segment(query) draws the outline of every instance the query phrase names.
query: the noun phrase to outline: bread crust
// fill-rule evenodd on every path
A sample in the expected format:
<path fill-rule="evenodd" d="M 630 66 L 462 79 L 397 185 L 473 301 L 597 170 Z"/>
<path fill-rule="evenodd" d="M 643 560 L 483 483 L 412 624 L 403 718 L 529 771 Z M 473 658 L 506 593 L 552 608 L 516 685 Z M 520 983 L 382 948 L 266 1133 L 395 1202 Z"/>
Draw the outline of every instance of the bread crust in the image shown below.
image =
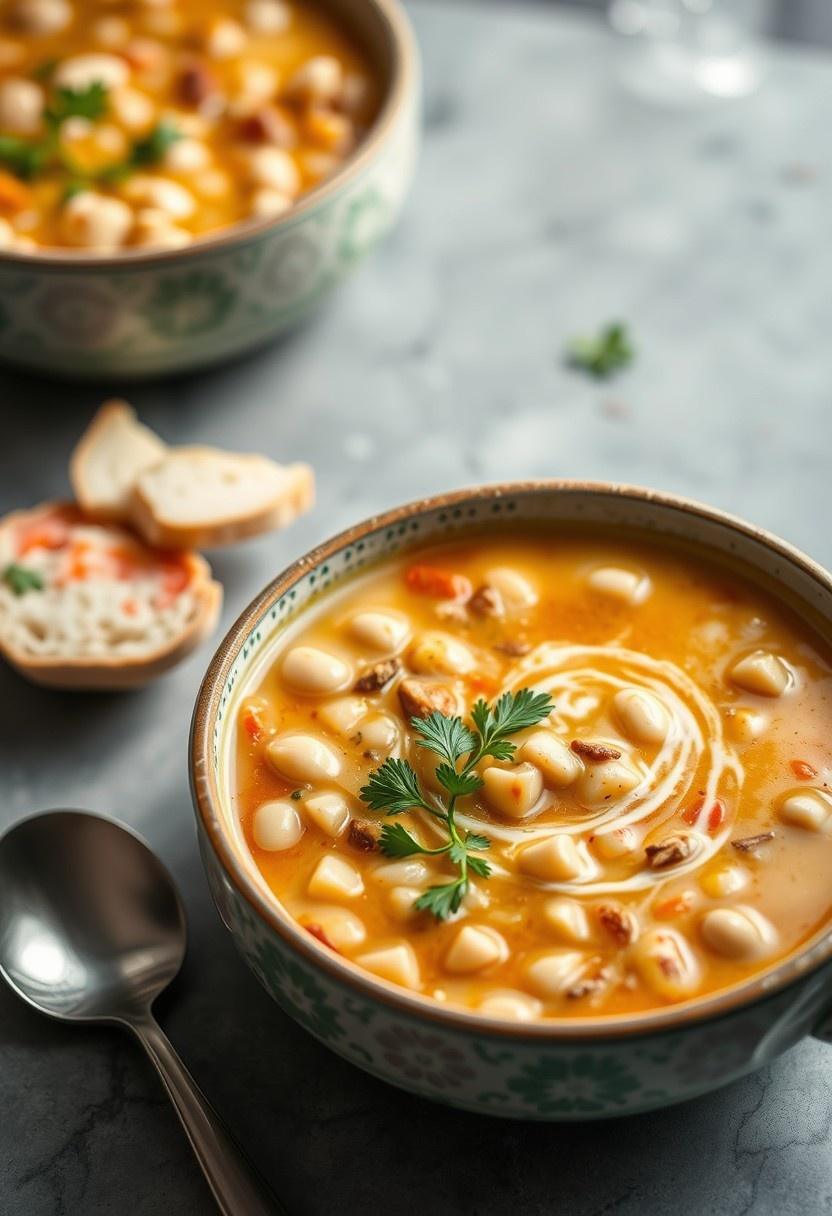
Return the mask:
<path fill-rule="evenodd" d="M 218 622 L 223 598 L 222 585 L 212 578 L 210 567 L 201 555 L 187 552 L 185 556 L 191 573 L 190 586 L 199 607 L 179 636 L 141 656 L 104 656 L 71 658 L 28 655 L 17 650 L 0 634 L 0 655 L 23 676 L 32 682 L 47 687 L 81 690 L 116 691 L 142 687 L 180 662 L 214 631 Z M 33 520 L 59 510 L 78 510 L 70 504 L 50 501 L 35 508 L 13 512 L 0 520 L 0 533 L 24 519 Z M 101 521 L 89 520 L 99 526 Z"/>
<path fill-rule="evenodd" d="M 125 494 L 124 499 L 119 507 L 102 507 L 89 483 L 88 468 L 98 446 L 114 419 L 121 419 L 139 435 L 142 443 L 150 448 L 155 440 L 158 444 L 156 456 L 150 463 L 158 463 L 168 451 L 167 445 L 139 420 L 133 407 L 123 399 L 110 399 L 102 404 L 74 449 L 69 462 L 69 477 L 77 502 L 88 517 L 96 522 L 128 523 L 129 511 L 129 490 Z"/>
<path fill-rule="evenodd" d="M 184 549 L 210 549 L 227 546 L 268 532 L 283 529 L 313 506 L 315 493 L 314 470 L 304 462 L 285 466 L 286 480 L 278 496 L 248 514 L 229 519 L 220 515 L 191 524 L 179 524 L 162 516 L 143 487 L 141 476 L 134 486 L 130 504 L 130 522 L 146 542 L 157 547 Z M 191 448 L 186 450 L 198 459 L 200 454 L 211 449 Z M 182 450 L 172 449 L 172 455 L 181 458 Z"/>

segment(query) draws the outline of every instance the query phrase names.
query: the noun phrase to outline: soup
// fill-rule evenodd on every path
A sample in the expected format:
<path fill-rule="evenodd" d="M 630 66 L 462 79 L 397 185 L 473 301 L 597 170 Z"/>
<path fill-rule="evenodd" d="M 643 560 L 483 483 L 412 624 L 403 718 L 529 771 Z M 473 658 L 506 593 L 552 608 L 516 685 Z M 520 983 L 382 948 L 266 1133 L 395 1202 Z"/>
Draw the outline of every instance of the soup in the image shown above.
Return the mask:
<path fill-rule="evenodd" d="M 381 565 L 323 600 L 276 641 L 264 679 L 238 709 L 236 805 L 253 858 L 277 899 L 317 940 L 375 975 L 439 1001 L 514 1020 L 638 1013 L 724 989 L 766 968 L 801 945 L 829 918 L 832 901 L 832 796 L 828 790 L 832 702 L 829 658 L 806 628 L 757 588 L 725 570 L 655 547 L 541 533 L 510 539 L 497 535 L 448 544 Z"/>
<path fill-rule="evenodd" d="M 0 16 L 0 248 L 27 250 L 58 246 L 102 252 L 138 247 L 177 248 L 202 235 L 249 217 L 276 217 L 289 211 L 299 196 L 334 173 L 360 141 L 378 110 L 380 89 L 361 50 L 325 12 L 297 0 L 9 0 Z"/>

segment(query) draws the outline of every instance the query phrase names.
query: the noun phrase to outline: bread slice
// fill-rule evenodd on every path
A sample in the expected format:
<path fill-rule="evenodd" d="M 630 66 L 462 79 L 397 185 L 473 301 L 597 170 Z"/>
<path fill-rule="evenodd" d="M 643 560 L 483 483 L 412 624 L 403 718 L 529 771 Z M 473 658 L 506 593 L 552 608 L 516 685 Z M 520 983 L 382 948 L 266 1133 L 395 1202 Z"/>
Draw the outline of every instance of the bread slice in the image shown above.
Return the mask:
<path fill-rule="evenodd" d="M 122 523 L 128 519 L 131 492 L 140 473 L 161 460 L 169 449 L 155 433 L 138 421 L 135 412 L 129 404 L 120 400 L 111 400 L 102 405 L 76 447 L 70 459 L 70 479 L 76 499 L 86 514 L 92 518 Z"/>
<path fill-rule="evenodd" d="M 124 528 L 92 520 L 72 505 L 48 502 L 33 509 L 16 512 L 0 520 L 0 655 L 32 681 L 46 686 L 81 689 L 123 689 L 141 686 L 180 661 L 215 629 L 222 600 L 222 587 L 212 579 L 208 563 L 196 553 L 152 550 Z"/>
<path fill-rule="evenodd" d="M 306 463 L 282 466 L 264 456 L 233 454 L 207 447 L 183 447 L 170 450 L 162 460 L 142 472 L 136 480 L 131 499 L 130 521 L 148 543 L 165 547 L 188 548 L 213 548 L 284 527 L 310 508 L 314 500 L 314 472 Z"/>

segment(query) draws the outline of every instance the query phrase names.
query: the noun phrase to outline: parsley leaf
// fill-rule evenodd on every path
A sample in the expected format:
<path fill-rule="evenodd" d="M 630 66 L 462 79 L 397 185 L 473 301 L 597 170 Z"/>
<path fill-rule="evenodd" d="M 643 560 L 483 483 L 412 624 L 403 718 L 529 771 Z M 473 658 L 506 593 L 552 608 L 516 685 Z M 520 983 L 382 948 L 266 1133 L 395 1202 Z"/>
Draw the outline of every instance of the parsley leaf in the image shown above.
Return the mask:
<path fill-rule="evenodd" d="M 415 908 L 430 912 L 441 921 L 457 912 L 470 886 L 470 874 L 487 879 L 492 871 L 488 862 L 475 854 L 491 848 L 488 836 L 468 831 L 461 835 L 455 820 L 456 799 L 473 794 L 483 785 L 475 767 L 485 756 L 510 760 L 516 751 L 508 736 L 540 722 L 553 709 L 549 695 L 524 689 L 516 693 L 504 693 L 491 708 L 484 700 L 477 701 L 471 715 L 475 730 L 471 730 L 460 718 L 433 713 L 427 719 L 411 718 L 418 745 L 440 756 L 443 762 L 436 767 L 435 774 L 447 797 L 445 806 L 433 805 L 422 791 L 418 776 L 407 760 L 389 758 L 374 772 L 359 794 L 369 809 L 395 815 L 421 809 L 443 824 L 447 842 L 435 849 L 426 848 L 400 824 L 383 824 L 380 840 L 381 851 L 389 857 L 404 857 L 417 854 L 444 855 L 457 872 L 454 880 L 428 888 L 416 899 Z"/>
<path fill-rule="evenodd" d="M 371 810 L 383 810 L 392 815 L 400 814 L 419 807 L 432 810 L 422 794 L 416 773 L 406 760 L 388 758 L 371 776 L 367 785 L 360 790 L 359 796 Z"/>
<path fill-rule="evenodd" d="M 130 167 L 137 167 L 153 165 L 162 160 L 170 147 L 183 137 L 181 132 L 176 125 L 168 120 L 160 120 L 144 138 L 134 143 L 130 159 Z"/>
<path fill-rule="evenodd" d="M 23 596 L 27 591 L 36 590 L 42 590 L 45 584 L 41 575 L 35 571 L 14 563 L 9 563 L 2 572 L 2 580 L 12 591 L 17 596 Z"/>
<path fill-rule="evenodd" d="M 82 89 L 62 87 L 57 88 L 51 101 L 44 111 L 45 120 L 51 126 L 56 127 L 70 117 L 82 117 L 92 121 L 96 120 L 106 113 L 108 106 L 108 91 L 106 86 L 99 81 L 95 81 Z"/>
<path fill-rule="evenodd" d="M 457 912 L 468 889 L 469 884 L 467 878 L 456 880 L 447 884 L 433 886 L 424 891 L 415 902 L 416 909 L 431 912 L 437 920 L 447 920 L 449 916 Z"/>
<path fill-rule="evenodd" d="M 24 180 L 28 180 L 36 176 L 45 166 L 51 153 L 45 144 L 29 142 L 19 137 L 5 135 L 0 137 L 0 163 L 16 176 Z"/>
<path fill-rule="evenodd" d="M 460 758 L 474 749 L 476 742 L 475 737 L 459 717 L 448 717 L 434 710 L 426 719 L 413 718 L 412 723 L 413 728 L 420 737 L 417 741 L 420 746 L 437 754 L 452 765 Z"/>
<path fill-rule="evenodd" d="M 383 824 L 379 844 L 381 852 L 387 857 L 405 857 L 426 852 L 422 845 L 399 823 Z"/>
<path fill-rule="evenodd" d="M 576 338 L 570 342 L 567 348 L 567 360 L 570 366 L 580 369 L 597 378 L 605 378 L 631 363 L 635 355 L 635 349 L 628 335 L 627 327 L 623 323 L 617 322 L 606 325 L 597 336 Z"/>

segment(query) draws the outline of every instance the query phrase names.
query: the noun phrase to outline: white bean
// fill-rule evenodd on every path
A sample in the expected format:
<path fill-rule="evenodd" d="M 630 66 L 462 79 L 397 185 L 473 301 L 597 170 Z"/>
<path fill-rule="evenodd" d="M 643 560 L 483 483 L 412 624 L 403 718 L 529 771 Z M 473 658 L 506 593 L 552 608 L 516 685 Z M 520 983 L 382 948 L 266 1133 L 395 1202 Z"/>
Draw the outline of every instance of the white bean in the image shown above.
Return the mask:
<path fill-rule="evenodd" d="M 312 56 L 296 71 L 286 84 L 285 94 L 289 99 L 318 103 L 329 103 L 337 99 L 343 85 L 343 71 L 340 61 L 333 56 L 327 55 Z"/>
<path fill-rule="evenodd" d="M 300 692 L 310 694 L 328 694 L 342 690 L 350 684 L 353 674 L 349 665 L 337 656 L 312 646 L 301 645 L 292 648 L 287 654 L 282 665 L 282 675 L 286 682 L 294 689 Z"/>
<path fill-rule="evenodd" d="M 736 893 L 746 887 L 750 879 L 749 871 L 745 868 L 739 865 L 728 863 L 707 872 L 700 878 L 700 885 L 706 894 L 714 898 L 722 898 Z"/>
<path fill-rule="evenodd" d="M 44 103 L 43 89 L 35 82 L 21 78 L 9 78 L 0 83 L 0 129 L 18 135 L 35 135 L 39 130 L 42 123 Z"/>
<path fill-rule="evenodd" d="M 293 847 L 300 839 L 304 831 L 303 824 L 296 808 L 290 800 L 280 799 L 261 804 L 256 811 L 253 820 L 253 834 L 255 842 L 260 848 L 270 851 L 281 851 Z"/>
<path fill-rule="evenodd" d="M 517 1022 L 529 1022 L 540 1016 L 542 1009 L 541 1003 L 527 994 L 511 989 L 495 989 L 488 993 L 481 1001 L 478 1007 L 479 1011 L 487 1016 Z"/>
<path fill-rule="evenodd" d="M 533 989 L 541 996 L 549 998 L 559 996 L 569 987 L 578 980 L 587 963 L 587 957 L 582 952 L 566 950 L 557 950 L 541 955 L 527 967 L 526 976 Z"/>
<path fill-rule="evenodd" d="M 495 589 L 501 598 L 506 609 L 510 612 L 515 612 L 534 606 L 539 600 L 538 592 L 529 579 L 512 568 L 503 566 L 489 569 L 484 576 L 485 583 Z"/>
<path fill-rule="evenodd" d="M 430 877 L 430 871 L 424 863 L 415 859 L 405 859 L 398 861 L 383 863 L 377 866 L 370 872 L 370 876 L 373 880 L 386 887 L 402 886 L 413 887 L 425 886 Z"/>
<path fill-rule="evenodd" d="M 599 567 L 590 573 L 587 581 L 591 588 L 610 598 L 635 606 L 645 601 L 651 590 L 651 581 L 645 574 L 616 567 Z"/>
<path fill-rule="evenodd" d="M 205 52 L 212 58 L 219 60 L 229 59 L 239 54 L 244 50 L 248 40 L 248 36 L 243 26 L 233 18 L 222 16 L 214 19 L 210 22 L 204 39 Z"/>
<path fill-rule="evenodd" d="M 458 932 L 445 956 L 444 965 L 449 972 L 460 974 L 468 974 L 481 971 L 505 960 L 509 953 L 507 943 L 497 931 L 487 926 L 464 925 Z"/>
<path fill-rule="evenodd" d="M 255 34 L 275 35 L 284 32 L 289 26 L 291 22 L 291 11 L 288 6 L 280 0 L 247 0 L 244 9 L 244 18 L 247 26 Z"/>
<path fill-rule="evenodd" d="M 134 135 L 146 133 L 153 123 L 156 111 L 155 105 L 148 95 L 134 88 L 128 86 L 111 91 L 109 102 L 114 116 L 129 133 Z"/>
<path fill-rule="evenodd" d="M 39 36 L 45 36 L 55 34 L 65 29 L 73 19 L 73 9 L 68 0 L 15 0 L 8 8 L 8 21 L 11 26 L 23 33 Z"/>
<path fill-rule="evenodd" d="M 349 820 L 349 808 L 347 802 L 341 794 L 334 792 L 321 792 L 307 797 L 302 801 L 303 811 L 307 818 L 326 834 L 333 837 L 339 836 L 345 829 Z"/>
<path fill-rule="evenodd" d="M 367 610 L 357 614 L 349 621 L 349 631 L 353 638 L 379 655 L 389 655 L 399 650 L 406 640 L 410 631 L 410 624 L 407 617 L 400 613 L 391 611 Z"/>
<path fill-rule="evenodd" d="M 817 832 L 823 831 L 829 824 L 832 811 L 832 797 L 827 793 L 817 789 L 793 790 L 781 800 L 779 808 L 779 817 L 789 825 Z"/>
<path fill-rule="evenodd" d="M 703 915 L 700 925 L 702 936 L 708 947 L 721 956 L 741 961 L 747 961 L 763 957 L 771 952 L 777 942 L 777 935 L 772 925 L 754 908 L 740 905 L 709 910 Z"/>
<path fill-rule="evenodd" d="M 620 799 L 637 787 L 642 779 L 640 774 L 626 757 L 597 763 L 587 764 L 575 785 L 576 793 L 581 803 L 589 808 L 595 808 Z"/>
<path fill-rule="evenodd" d="M 366 750 L 386 755 L 392 752 L 400 741 L 398 725 L 385 713 L 366 718 L 361 725 L 361 747 Z"/>
<path fill-rule="evenodd" d="M 587 942 L 591 936 L 588 918 L 584 907 L 575 900 L 564 897 L 555 897 L 546 902 L 543 909 L 543 915 L 548 925 L 560 939 L 572 944 Z"/>
<path fill-rule="evenodd" d="M 357 726 L 367 711 L 367 703 L 365 699 L 357 696 L 346 696 L 334 701 L 321 705 L 318 711 L 318 720 L 328 729 L 338 734 L 348 736 L 354 733 Z"/>
<path fill-rule="evenodd" d="M 420 985 L 420 975 L 418 961 L 412 948 L 406 941 L 397 944 L 380 948 L 357 957 L 356 961 L 367 970 L 379 977 L 409 989 L 417 989 Z"/>
<path fill-rule="evenodd" d="M 556 788 L 564 788 L 572 784 L 580 774 L 583 768 L 582 762 L 559 737 L 550 731 L 540 730 L 534 732 L 522 745 L 519 750 L 520 756 L 540 769 L 547 785 Z"/>
<path fill-rule="evenodd" d="M 59 225 L 63 242 L 68 245 L 105 251 L 118 249 L 123 245 L 133 224 L 133 213 L 130 207 L 121 200 L 85 190 L 69 199 L 62 209 Z"/>
<path fill-rule="evenodd" d="M 282 148 L 266 145 L 248 151 L 245 159 L 251 179 L 259 185 L 270 187 L 291 198 L 295 198 L 299 193 L 302 185 L 300 173 L 292 156 Z"/>
<path fill-rule="evenodd" d="M 558 834 L 545 837 L 523 848 L 518 854 L 518 867 L 522 873 L 547 881 L 569 881 L 586 876 L 592 871 L 592 865 L 584 848 L 579 846 L 570 834 Z"/>
<path fill-rule="evenodd" d="M 484 796 L 492 808 L 501 814 L 516 819 L 523 818 L 534 808 L 541 796 L 543 789 L 543 780 L 540 770 L 531 764 L 524 762 L 510 768 L 486 767 L 482 772 Z"/>
<path fill-rule="evenodd" d="M 294 206 L 292 197 L 270 187 L 261 187 L 254 191 L 251 197 L 251 214 L 260 218 L 268 218 L 282 215 L 289 211 Z"/>
<path fill-rule="evenodd" d="M 732 682 L 746 691 L 762 696 L 777 697 L 783 694 L 793 682 L 793 677 L 790 667 L 782 658 L 768 651 L 758 649 L 743 658 L 733 665 L 729 673 Z"/>
<path fill-rule="evenodd" d="M 122 188 L 125 195 L 130 201 L 141 206 L 152 207 L 166 212 L 171 219 L 181 220 L 191 217 L 196 209 L 196 202 L 190 191 L 178 182 L 165 177 L 137 174 L 126 182 Z"/>
<path fill-rule="evenodd" d="M 626 826 L 602 832 L 596 833 L 592 842 L 594 851 L 604 860 L 611 860 L 625 856 L 635 851 L 639 844 L 639 837 L 631 827 Z"/>
<path fill-rule="evenodd" d="M 309 913 L 312 923 L 319 925 L 327 939 L 335 948 L 343 953 L 349 953 L 363 944 L 367 936 L 365 923 L 355 913 L 348 909 L 335 906 L 314 906 Z"/>
<path fill-rule="evenodd" d="M 163 165 L 168 171 L 183 174 L 188 174 L 205 168 L 211 163 L 211 157 L 208 147 L 200 141 L 190 138 L 182 138 L 174 142 L 168 149 L 164 157 Z"/>
<path fill-rule="evenodd" d="M 351 899 L 363 894 L 364 886 L 360 872 L 348 861 L 330 853 L 319 861 L 309 881 L 308 890 L 310 896 L 323 899 Z"/>
<path fill-rule="evenodd" d="M 668 1000 L 677 1000 L 694 992 L 700 985 L 700 969 L 687 941 L 675 929 L 654 927 L 646 930 L 636 942 L 632 952 L 633 961 L 642 980 L 660 996 Z"/>
<path fill-rule="evenodd" d="M 411 668 L 419 674 L 465 675 L 474 670 L 477 664 L 475 657 L 470 648 L 449 634 L 436 631 L 431 631 L 419 635 L 411 646 L 408 657 Z"/>
<path fill-rule="evenodd" d="M 660 744 L 665 740 L 669 727 L 667 711 L 655 695 L 647 690 L 639 688 L 621 689 L 613 699 L 613 707 L 617 718 L 626 734 L 637 743 Z"/>
<path fill-rule="evenodd" d="M 338 776 L 341 770 L 341 762 L 335 751 L 327 744 L 313 736 L 297 733 L 288 733 L 277 737 L 268 744 L 266 754 L 271 765 L 282 775 L 290 780 L 311 784 L 330 780 Z"/>
<path fill-rule="evenodd" d="M 77 90 L 84 90 L 98 83 L 108 90 L 116 89 L 124 86 L 128 83 L 130 71 L 127 61 L 122 57 L 104 52 L 90 52 L 71 56 L 61 62 L 55 70 L 53 78 L 56 87 Z"/>

